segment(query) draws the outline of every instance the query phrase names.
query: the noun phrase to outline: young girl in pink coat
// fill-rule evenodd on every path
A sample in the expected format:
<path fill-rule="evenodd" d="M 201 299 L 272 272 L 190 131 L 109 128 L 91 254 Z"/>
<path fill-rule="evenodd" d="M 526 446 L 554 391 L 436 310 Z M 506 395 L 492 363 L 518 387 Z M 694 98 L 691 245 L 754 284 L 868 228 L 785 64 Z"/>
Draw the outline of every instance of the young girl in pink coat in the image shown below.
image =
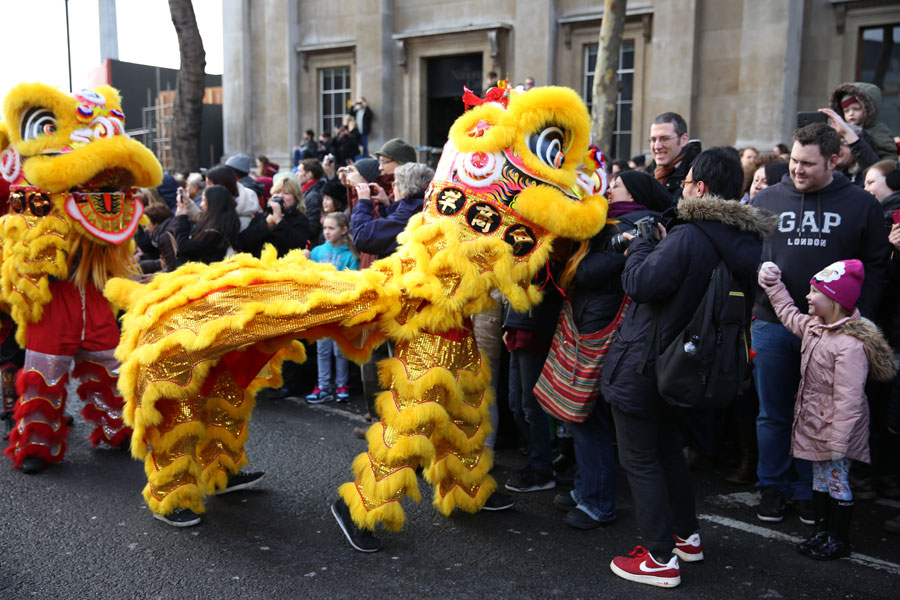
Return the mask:
<path fill-rule="evenodd" d="M 833 263 L 815 275 L 810 282 L 808 315 L 802 314 L 796 306 L 781 280 L 781 270 L 772 262 L 763 263 L 759 272 L 759 284 L 765 289 L 780 320 L 795 335 L 802 338 L 801 357 L 801 379 L 795 402 L 791 449 L 793 457 L 813 461 L 813 493 L 817 530 L 814 536 L 798 545 L 800 552 L 818 560 L 830 560 L 850 555 L 848 538 L 853 502 L 848 476 L 851 460 L 870 462 L 868 441 L 869 429 L 869 410 L 864 388 L 869 374 L 880 380 L 892 380 L 897 368 L 892 351 L 876 326 L 867 320 L 862 320 L 855 306 L 864 277 L 863 264 L 858 260 L 847 260 Z"/>

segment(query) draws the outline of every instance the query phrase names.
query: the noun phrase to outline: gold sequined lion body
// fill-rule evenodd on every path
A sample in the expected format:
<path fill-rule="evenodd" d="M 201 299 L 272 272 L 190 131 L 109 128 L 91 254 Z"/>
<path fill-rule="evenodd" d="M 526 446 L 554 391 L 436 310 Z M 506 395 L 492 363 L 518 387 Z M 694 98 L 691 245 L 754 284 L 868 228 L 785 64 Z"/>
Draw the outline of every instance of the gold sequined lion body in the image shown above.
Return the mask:
<path fill-rule="evenodd" d="M 523 310 L 539 301 L 541 292 L 529 282 L 546 262 L 554 237 L 588 239 L 605 224 L 606 206 L 589 142 L 589 118 L 582 102 L 571 89 L 546 87 L 519 94 L 502 87 L 503 96 L 467 111 L 454 123 L 421 212 L 409 221 L 396 253 L 361 271 L 336 271 L 331 265 L 309 262 L 297 251 L 279 260 L 270 248 L 258 260 L 242 254 L 212 266 L 187 265 L 144 286 L 120 280 L 110 281 L 106 296 L 128 309 L 123 321 L 123 338 L 116 354 L 122 362 L 119 386 L 127 401 L 126 419 L 134 428 L 132 454 L 144 459 L 148 480 L 144 493 L 152 511 L 165 515 L 178 507 L 203 512 L 202 497 L 226 486 L 228 477 L 248 462 L 243 449 L 256 390 L 278 384 L 284 359 L 304 360 L 299 338 L 333 337 L 347 357 L 362 362 L 386 337 L 396 342 L 395 355 L 378 365 L 385 390 L 376 401 L 380 419 L 366 434 L 370 449 L 353 461 L 354 480 L 339 489 L 358 526 L 371 529 L 378 523 L 397 530 L 405 522 L 400 500 L 406 495 L 420 498 L 414 470 L 421 465 L 434 490 L 434 504 L 446 515 L 456 508 L 478 511 L 497 485 L 489 475 L 492 459 L 483 442 L 490 428 L 487 416 L 492 397 L 488 364 L 475 345 L 469 317 L 491 306 L 490 290 L 499 289 L 516 309 Z"/>

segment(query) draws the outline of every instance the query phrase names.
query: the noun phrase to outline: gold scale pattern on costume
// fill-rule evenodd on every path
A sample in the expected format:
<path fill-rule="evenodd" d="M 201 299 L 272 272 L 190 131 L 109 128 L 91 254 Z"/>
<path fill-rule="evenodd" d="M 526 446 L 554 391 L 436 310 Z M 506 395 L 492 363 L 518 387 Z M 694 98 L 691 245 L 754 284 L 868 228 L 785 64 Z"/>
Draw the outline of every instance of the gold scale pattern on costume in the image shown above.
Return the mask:
<path fill-rule="evenodd" d="M 493 305 L 489 290 L 498 288 L 516 310 L 525 310 L 541 298 L 531 279 L 546 262 L 555 236 L 587 240 L 605 224 L 606 202 L 596 187 L 584 186 L 580 172 L 588 158 L 589 120 L 581 100 L 569 89 L 545 87 L 509 98 L 508 109 L 492 101 L 467 112 L 454 125 L 420 213 L 411 218 L 395 253 L 362 271 L 336 271 L 329 265 L 308 262 L 296 251 L 278 260 L 271 248 L 258 259 L 241 254 L 210 266 L 185 266 L 144 286 L 117 280 L 106 287 L 107 297 L 127 308 L 117 357 L 121 360 L 120 387 L 126 402 L 125 419 L 135 430 L 131 453 L 144 460 L 149 483 L 145 491 L 151 510 L 164 514 L 182 506 L 202 513 L 202 498 L 220 486 L 247 461 L 242 451 L 256 390 L 279 385 L 281 362 L 305 358 L 295 338 L 333 337 L 345 355 L 359 363 L 367 359 L 373 347 L 388 337 L 396 342 L 395 356 L 378 364 L 384 391 L 376 400 L 380 419 L 367 433 L 368 449 L 352 462 L 353 479 L 338 489 L 358 526 L 400 529 L 405 519 L 400 501 L 406 496 L 421 500 L 415 470 L 419 465 L 434 490 L 433 503 L 444 515 L 456 509 L 479 511 L 497 485 L 488 474 L 494 459 L 483 443 L 490 429 L 488 410 L 493 399 L 488 362 L 474 343 L 469 318 Z M 229 359 L 235 352 L 264 357 L 258 374 L 242 389 L 242 402 L 225 403 L 222 391 L 237 386 Z M 535 135 L 560 138 L 545 149 L 532 144 Z M 528 148 L 547 154 L 555 150 L 565 157 L 544 160 Z M 493 164 L 497 167 L 491 175 L 482 167 Z M 219 422 L 209 408 L 221 409 Z"/>

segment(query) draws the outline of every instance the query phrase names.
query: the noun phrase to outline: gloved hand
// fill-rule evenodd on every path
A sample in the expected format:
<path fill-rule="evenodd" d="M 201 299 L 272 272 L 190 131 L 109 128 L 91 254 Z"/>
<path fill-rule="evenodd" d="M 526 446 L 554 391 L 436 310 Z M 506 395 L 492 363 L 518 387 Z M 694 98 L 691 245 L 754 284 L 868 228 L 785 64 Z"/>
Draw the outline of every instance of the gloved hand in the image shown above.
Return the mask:
<path fill-rule="evenodd" d="M 843 453 L 835 451 L 831 451 L 831 460 L 834 461 L 839 461 L 845 458 L 847 453 Z"/>
<path fill-rule="evenodd" d="M 758 274 L 758 283 L 761 287 L 765 288 L 773 286 L 781 280 L 781 270 L 774 262 L 766 261 L 760 267 Z"/>

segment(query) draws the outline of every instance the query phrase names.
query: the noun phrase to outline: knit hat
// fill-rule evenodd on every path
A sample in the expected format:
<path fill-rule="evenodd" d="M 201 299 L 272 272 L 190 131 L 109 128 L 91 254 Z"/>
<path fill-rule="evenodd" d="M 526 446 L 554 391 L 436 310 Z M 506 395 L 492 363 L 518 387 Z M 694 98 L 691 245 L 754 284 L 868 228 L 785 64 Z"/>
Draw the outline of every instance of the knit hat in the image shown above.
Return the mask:
<path fill-rule="evenodd" d="M 354 165 L 359 173 L 370 183 L 374 183 L 380 173 L 379 168 L 379 163 L 377 159 L 366 158 L 355 162 Z"/>
<path fill-rule="evenodd" d="M 380 150 L 376 152 L 376 156 L 383 156 L 401 164 L 417 162 L 417 155 L 416 151 L 410 144 L 399 138 L 393 138 L 384 143 Z"/>
<path fill-rule="evenodd" d="M 848 94 L 843 96 L 841 103 L 841 109 L 845 109 L 849 106 L 854 103 L 859 103 L 859 100 L 855 96 Z"/>
<path fill-rule="evenodd" d="M 164 173 L 161 184 L 157 186 L 157 190 L 170 208 L 175 211 L 177 204 L 177 191 L 179 187 L 177 182 L 172 175 L 168 173 Z"/>
<path fill-rule="evenodd" d="M 810 284 L 829 298 L 833 300 L 849 311 L 853 311 L 860 294 L 862 284 L 865 276 L 862 261 L 855 259 L 834 262 L 818 273 L 810 280 Z"/>
<path fill-rule="evenodd" d="M 672 207 L 673 201 L 668 191 L 653 177 L 643 171 L 633 170 L 619 172 L 618 177 L 635 201 L 651 210 L 661 213 Z"/>
<path fill-rule="evenodd" d="M 885 183 L 891 190 L 895 192 L 900 191 L 900 169 L 894 169 L 888 173 L 885 177 Z"/>
<path fill-rule="evenodd" d="M 250 173 L 251 169 L 251 160 L 249 156 L 245 154 L 237 154 L 228 159 L 225 164 L 229 167 L 246 175 Z"/>
<path fill-rule="evenodd" d="M 785 161 L 774 161 L 764 165 L 764 172 L 767 185 L 772 186 L 780 183 L 783 177 L 789 173 L 789 163 Z"/>

